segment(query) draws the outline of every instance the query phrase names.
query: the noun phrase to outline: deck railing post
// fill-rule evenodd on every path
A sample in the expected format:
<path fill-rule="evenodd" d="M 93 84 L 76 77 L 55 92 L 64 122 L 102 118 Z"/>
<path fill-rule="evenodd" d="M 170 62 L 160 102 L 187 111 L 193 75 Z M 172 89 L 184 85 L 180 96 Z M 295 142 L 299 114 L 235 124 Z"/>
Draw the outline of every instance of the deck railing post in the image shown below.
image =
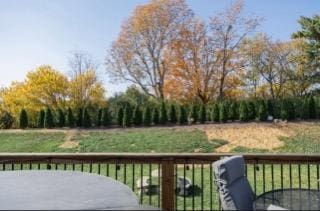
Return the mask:
<path fill-rule="evenodd" d="M 175 179 L 174 172 L 174 163 L 173 159 L 166 159 L 161 162 L 162 164 L 162 196 L 161 194 L 162 200 L 162 210 L 169 211 L 171 211 L 175 209 L 175 190 L 174 177 Z"/>

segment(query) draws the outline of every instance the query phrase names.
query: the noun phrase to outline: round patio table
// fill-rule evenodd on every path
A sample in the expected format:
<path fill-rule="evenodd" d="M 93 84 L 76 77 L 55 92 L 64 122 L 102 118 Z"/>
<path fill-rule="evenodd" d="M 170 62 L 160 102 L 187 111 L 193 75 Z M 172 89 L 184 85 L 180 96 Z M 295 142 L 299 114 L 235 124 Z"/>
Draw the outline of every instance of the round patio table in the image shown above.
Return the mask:
<path fill-rule="evenodd" d="M 99 175 L 80 172 L 64 171 L 36 171 L 6 171 L 0 173 L 0 209 L 5 210 L 83 210 L 108 209 L 112 210 L 127 209 L 144 209 L 139 206 L 138 200 L 134 193 L 125 185 L 111 178 Z"/>
<path fill-rule="evenodd" d="M 300 189 L 279 189 L 277 190 L 269 191 L 257 197 L 253 204 L 254 210 L 267 210 L 268 206 L 272 204 L 290 210 L 320 210 L 320 190 Z"/>

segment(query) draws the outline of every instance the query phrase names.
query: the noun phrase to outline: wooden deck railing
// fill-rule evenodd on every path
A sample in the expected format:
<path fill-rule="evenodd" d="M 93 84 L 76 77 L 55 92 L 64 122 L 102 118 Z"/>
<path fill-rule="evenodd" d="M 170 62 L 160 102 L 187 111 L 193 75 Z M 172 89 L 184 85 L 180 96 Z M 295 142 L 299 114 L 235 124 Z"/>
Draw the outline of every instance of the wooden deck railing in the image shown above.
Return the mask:
<path fill-rule="evenodd" d="M 219 203 L 213 182 L 211 163 L 225 156 L 229 156 L 234 154 L 185 154 L 167 154 L 111 153 L 76 153 L 72 154 L 56 153 L 0 153 L 0 171 L 11 170 L 38 169 L 55 169 L 87 171 L 114 177 L 114 178 L 123 182 L 136 191 L 135 178 L 141 178 L 146 174 L 152 178 L 152 171 L 156 171 L 158 177 L 152 181 L 158 186 L 160 190 L 156 196 L 140 194 L 140 199 L 141 203 L 147 203 L 154 206 L 158 206 L 165 210 L 200 210 L 207 209 L 212 210 L 219 209 Z M 247 165 L 247 176 L 255 192 L 260 193 L 271 189 L 289 187 L 319 188 L 319 182 L 320 174 L 319 170 L 320 162 L 320 155 L 286 154 L 244 154 Z M 179 176 L 184 178 L 190 177 L 194 186 L 198 186 L 199 192 L 197 196 L 194 189 L 190 197 L 183 193 L 183 196 L 178 197 L 176 193 L 176 181 Z M 120 167 L 124 170 L 119 172 Z"/>

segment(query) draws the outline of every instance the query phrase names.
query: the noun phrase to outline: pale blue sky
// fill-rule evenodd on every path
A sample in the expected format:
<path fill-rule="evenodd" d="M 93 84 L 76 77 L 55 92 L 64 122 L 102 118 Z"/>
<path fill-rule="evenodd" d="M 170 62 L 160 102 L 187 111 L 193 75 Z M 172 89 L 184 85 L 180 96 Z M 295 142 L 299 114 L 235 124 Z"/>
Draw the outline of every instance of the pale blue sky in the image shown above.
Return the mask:
<path fill-rule="evenodd" d="M 104 73 L 105 69 L 103 64 L 106 53 L 112 41 L 116 39 L 120 29 L 122 21 L 129 17 L 135 6 L 149 1 L 147 0 L 0 0 L 0 86 L 7 86 L 14 80 L 20 81 L 24 79 L 26 72 L 42 64 L 49 64 L 63 72 L 68 72 L 68 58 L 73 50 L 82 50 L 91 54 L 96 61 L 101 64 L 99 68 L 109 95 L 117 91 L 125 90 L 125 85 L 112 85 Z M 248 14 L 253 14 L 265 18 L 259 30 L 266 32 L 275 39 L 286 40 L 290 38 L 291 33 L 298 29 L 297 19 L 302 15 L 307 16 L 320 14 L 320 0 L 245 0 L 246 5 L 245 9 Z M 186 0 L 197 16 L 207 19 L 229 4 L 232 0 Z"/>

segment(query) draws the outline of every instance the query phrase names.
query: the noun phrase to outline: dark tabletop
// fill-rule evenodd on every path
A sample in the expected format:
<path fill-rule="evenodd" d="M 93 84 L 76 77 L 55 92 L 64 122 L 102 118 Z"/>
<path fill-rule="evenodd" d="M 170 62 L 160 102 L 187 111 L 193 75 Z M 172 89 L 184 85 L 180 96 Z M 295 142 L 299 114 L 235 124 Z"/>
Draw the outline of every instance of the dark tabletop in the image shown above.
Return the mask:
<path fill-rule="evenodd" d="M 74 210 L 83 209 L 119 209 L 129 207 L 139 207 L 138 200 L 134 193 L 128 187 L 113 179 L 95 174 L 84 173 L 80 172 L 58 171 L 9 171 L 0 173 L 0 209 L 11 210 L 23 209 L 42 210 L 63 210 L 70 209 Z"/>
<path fill-rule="evenodd" d="M 286 209 L 293 210 L 320 210 L 320 190 L 298 189 L 280 189 L 268 192 L 267 192 L 257 197 L 258 198 L 254 201 L 253 208 L 256 210 L 267 210 L 267 207 L 271 204 L 282 207 Z"/>

